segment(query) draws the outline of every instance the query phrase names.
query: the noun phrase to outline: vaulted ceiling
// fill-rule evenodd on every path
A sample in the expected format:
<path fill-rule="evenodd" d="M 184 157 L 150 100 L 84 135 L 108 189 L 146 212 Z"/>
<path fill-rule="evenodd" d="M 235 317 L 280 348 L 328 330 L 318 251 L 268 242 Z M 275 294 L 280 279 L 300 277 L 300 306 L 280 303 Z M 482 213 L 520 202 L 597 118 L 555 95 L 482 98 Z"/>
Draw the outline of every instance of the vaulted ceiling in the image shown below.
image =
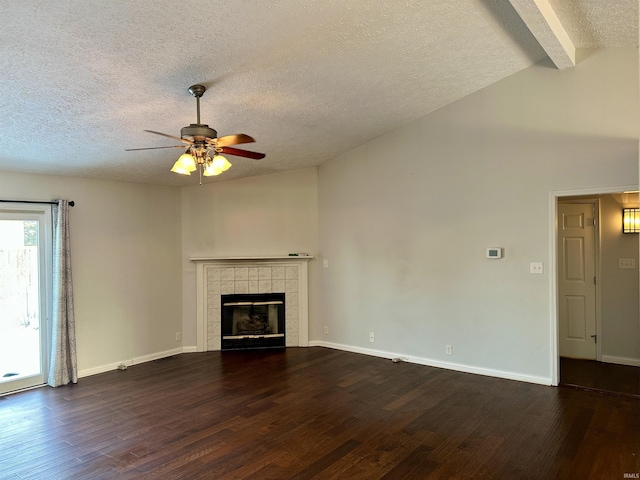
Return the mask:
<path fill-rule="evenodd" d="M 196 122 L 195 100 L 186 89 L 197 82 L 208 87 L 201 101 L 201 121 L 218 131 L 218 136 L 245 132 L 257 140 L 241 147 L 268 155 L 260 161 L 228 156 L 234 167 L 210 182 L 299 168 L 318 164 L 547 58 L 550 68 L 573 68 L 577 48 L 638 47 L 638 0 L 299 0 L 217 0 L 155 1 L 3 0 L 0 5 L 3 26 L 0 32 L 0 169 L 182 186 L 195 184 L 197 179 L 168 172 L 181 150 L 168 149 L 124 152 L 128 148 L 176 145 L 172 140 L 142 131 L 148 129 L 179 136 L 182 127 Z"/>

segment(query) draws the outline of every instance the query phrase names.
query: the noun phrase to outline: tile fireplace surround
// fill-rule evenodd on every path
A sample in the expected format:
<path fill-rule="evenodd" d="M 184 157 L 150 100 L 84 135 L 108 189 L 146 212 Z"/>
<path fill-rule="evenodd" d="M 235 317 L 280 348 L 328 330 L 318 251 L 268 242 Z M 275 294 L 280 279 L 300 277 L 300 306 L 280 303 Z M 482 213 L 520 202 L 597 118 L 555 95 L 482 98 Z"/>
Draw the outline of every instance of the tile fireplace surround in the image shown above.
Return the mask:
<path fill-rule="evenodd" d="M 197 351 L 212 351 L 221 349 L 221 294 L 272 293 L 285 293 L 285 322 L 286 346 L 308 346 L 308 262 L 313 256 L 282 256 L 280 257 L 195 257 L 189 259 L 196 263 L 197 311 Z"/>

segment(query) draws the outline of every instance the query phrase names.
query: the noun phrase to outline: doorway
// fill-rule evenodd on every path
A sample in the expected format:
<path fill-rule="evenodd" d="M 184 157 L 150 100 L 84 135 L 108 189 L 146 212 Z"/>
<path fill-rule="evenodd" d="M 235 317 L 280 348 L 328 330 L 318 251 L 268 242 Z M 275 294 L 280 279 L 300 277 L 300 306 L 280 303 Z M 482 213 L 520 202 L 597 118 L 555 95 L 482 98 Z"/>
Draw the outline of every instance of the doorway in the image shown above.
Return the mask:
<path fill-rule="evenodd" d="M 552 193 L 552 257 L 551 261 L 552 327 L 552 380 L 554 385 L 564 384 L 620 393 L 638 393 L 638 376 L 640 372 L 638 305 L 638 235 L 622 234 L 622 207 L 638 207 L 637 186 L 623 186 L 618 188 L 582 191 Z"/>
<path fill-rule="evenodd" d="M 49 350 L 47 340 L 47 320 L 50 316 L 50 304 L 49 299 L 51 271 L 51 211 L 49 206 L 39 207 L 17 205 L 13 208 L 0 208 L 0 395 L 6 393 L 41 385 L 46 382 L 47 362 Z"/>

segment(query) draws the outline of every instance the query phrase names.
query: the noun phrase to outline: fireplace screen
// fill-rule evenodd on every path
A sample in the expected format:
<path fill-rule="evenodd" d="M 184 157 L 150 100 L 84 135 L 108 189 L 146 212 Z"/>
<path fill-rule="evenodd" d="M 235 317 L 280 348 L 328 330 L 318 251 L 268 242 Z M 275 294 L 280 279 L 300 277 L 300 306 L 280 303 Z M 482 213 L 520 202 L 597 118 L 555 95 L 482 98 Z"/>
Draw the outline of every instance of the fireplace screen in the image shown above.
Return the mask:
<path fill-rule="evenodd" d="M 222 337 L 221 349 L 272 348 L 285 346 L 285 322 L 284 307 L 285 294 L 246 294 L 222 295 L 222 323 L 221 327 Z"/>

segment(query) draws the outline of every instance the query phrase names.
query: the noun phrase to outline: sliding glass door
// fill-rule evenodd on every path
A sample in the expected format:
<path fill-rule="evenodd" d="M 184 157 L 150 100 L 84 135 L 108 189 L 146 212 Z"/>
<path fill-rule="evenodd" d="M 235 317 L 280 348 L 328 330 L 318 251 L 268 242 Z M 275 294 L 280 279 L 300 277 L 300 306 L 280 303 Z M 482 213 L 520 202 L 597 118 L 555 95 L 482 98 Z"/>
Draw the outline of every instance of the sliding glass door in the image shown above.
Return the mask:
<path fill-rule="evenodd" d="M 47 320 L 50 316 L 50 298 L 51 232 L 51 218 L 50 207 L 16 205 L 10 209 L 1 206 L 0 213 L 0 395 L 12 391 L 40 385 L 46 382 L 48 350 L 47 339 Z"/>

